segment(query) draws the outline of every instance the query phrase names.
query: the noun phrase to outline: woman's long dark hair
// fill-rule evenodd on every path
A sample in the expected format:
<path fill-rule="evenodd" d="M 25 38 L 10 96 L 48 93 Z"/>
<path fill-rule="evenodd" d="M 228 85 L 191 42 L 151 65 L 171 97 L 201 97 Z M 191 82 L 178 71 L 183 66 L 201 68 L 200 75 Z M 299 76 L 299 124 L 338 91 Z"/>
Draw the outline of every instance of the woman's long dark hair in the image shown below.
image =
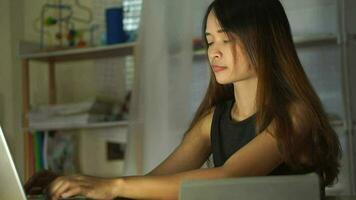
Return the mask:
<path fill-rule="evenodd" d="M 235 41 L 239 41 L 246 53 L 251 65 L 255 67 L 258 79 L 258 83 L 256 99 L 256 134 L 269 130 L 270 125 L 273 124 L 273 132 L 277 139 L 285 163 L 293 169 L 298 170 L 308 169 L 317 172 L 321 178 L 324 186 L 333 184 L 339 172 L 341 153 L 341 147 L 337 136 L 330 124 L 321 102 L 310 83 L 299 60 L 293 41 L 290 26 L 282 4 L 277 0 L 215 0 L 208 8 L 203 23 L 203 37 L 206 44 L 205 32 L 208 14 L 213 11 L 222 29 Z M 212 71 L 210 81 L 206 94 L 195 115 L 187 132 L 200 120 L 207 115 L 214 106 L 220 102 L 234 98 L 233 84 L 223 85 L 218 84 Z"/>

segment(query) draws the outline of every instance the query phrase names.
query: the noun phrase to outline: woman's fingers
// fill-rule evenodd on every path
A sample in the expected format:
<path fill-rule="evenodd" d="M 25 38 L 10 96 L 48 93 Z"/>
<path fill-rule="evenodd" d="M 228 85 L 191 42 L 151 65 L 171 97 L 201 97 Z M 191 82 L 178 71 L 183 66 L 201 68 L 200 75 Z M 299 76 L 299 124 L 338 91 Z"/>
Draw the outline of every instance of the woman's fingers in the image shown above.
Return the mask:
<path fill-rule="evenodd" d="M 54 189 L 53 192 L 52 191 L 51 195 L 53 199 L 58 199 L 60 198 L 62 193 L 68 190 L 70 187 L 71 186 L 69 182 L 65 181 L 59 184 L 61 185 L 57 187 L 55 191 Z"/>
<path fill-rule="evenodd" d="M 83 191 L 87 191 L 86 190 L 88 184 L 79 177 L 75 176 L 71 176 L 73 177 L 65 177 L 58 179 L 52 183 L 50 190 L 50 196 L 55 200 L 61 198 L 68 197 L 76 195 L 83 194 Z"/>
<path fill-rule="evenodd" d="M 63 193 L 62 193 L 60 197 L 63 198 L 67 198 L 72 196 L 79 195 L 85 193 L 84 190 L 85 190 L 84 187 L 80 186 L 75 186 L 77 187 L 70 188 L 66 191 Z"/>
<path fill-rule="evenodd" d="M 57 189 L 61 186 L 62 183 L 63 185 L 63 177 L 60 177 L 56 179 L 50 184 L 49 188 L 49 192 L 52 196 L 54 194 Z"/>
<path fill-rule="evenodd" d="M 65 198 L 77 195 L 81 195 L 95 199 L 112 199 L 113 194 L 111 194 L 111 189 L 107 188 L 110 187 L 110 183 L 107 182 L 98 178 L 98 179 L 93 178 L 89 177 L 75 175 L 73 176 L 68 176 L 57 178 L 51 185 L 49 189 L 49 194 L 52 200 L 56 200 L 60 198 Z"/>
<path fill-rule="evenodd" d="M 61 177 L 57 179 L 51 184 L 50 191 L 50 195 L 53 199 L 57 199 L 60 198 L 60 195 L 71 187 L 73 187 L 75 184 L 75 182 L 68 177 Z"/>

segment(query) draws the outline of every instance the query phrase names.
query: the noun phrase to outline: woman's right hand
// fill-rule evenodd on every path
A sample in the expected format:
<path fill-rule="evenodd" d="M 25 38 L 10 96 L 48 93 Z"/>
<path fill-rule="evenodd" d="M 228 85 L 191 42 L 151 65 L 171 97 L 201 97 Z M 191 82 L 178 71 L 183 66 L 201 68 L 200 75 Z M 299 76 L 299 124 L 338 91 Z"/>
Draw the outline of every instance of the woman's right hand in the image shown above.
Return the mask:
<path fill-rule="evenodd" d="M 52 200 L 56 200 L 62 198 L 67 198 L 75 196 L 82 196 L 91 199 L 115 199 L 119 195 L 118 192 L 121 187 L 122 179 L 118 178 L 102 178 L 90 176 L 80 175 L 70 175 L 66 176 L 62 176 L 54 180 L 50 185 L 48 189 L 48 194 Z"/>
<path fill-rule="evenodd" d="M 28 195 L 34 195 L 43 194 L 47 192 L 46 190 L 51 183 L 53 181 L 60 176 L 60 174 L 56 173 L 46 170 L 35 173 L 24 185 L 25 193 Z"/>

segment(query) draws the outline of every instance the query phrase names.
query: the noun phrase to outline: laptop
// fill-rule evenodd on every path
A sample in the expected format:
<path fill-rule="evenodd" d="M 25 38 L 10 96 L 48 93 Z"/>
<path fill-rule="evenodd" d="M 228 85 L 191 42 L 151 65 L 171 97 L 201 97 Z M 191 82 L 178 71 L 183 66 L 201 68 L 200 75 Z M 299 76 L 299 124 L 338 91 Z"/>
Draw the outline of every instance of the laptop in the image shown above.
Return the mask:
<path fill-rule="evenodd" d="M 45 195 L 26 196 L 20 180 L 17 172 L 11 155 L 3 133 L 0 126 L 0 199 L 3 200 L 43 200 L 47 199 Z M 65 198 L 68 199 L 86 199 L 83 197 L 73 197 L 71 198 Z"/>
<path fill-rule="evenodd" d="M 266 176 L 233 178 L 214 180 L 198 180 L 184 181 L 181 186 L 179 200 L 214 200 L 227 199 L 250 200 L 320 200 L 320 187 L 319 178 L 316 173 L 308 173 L 310 174 L 296 175 Z"/>

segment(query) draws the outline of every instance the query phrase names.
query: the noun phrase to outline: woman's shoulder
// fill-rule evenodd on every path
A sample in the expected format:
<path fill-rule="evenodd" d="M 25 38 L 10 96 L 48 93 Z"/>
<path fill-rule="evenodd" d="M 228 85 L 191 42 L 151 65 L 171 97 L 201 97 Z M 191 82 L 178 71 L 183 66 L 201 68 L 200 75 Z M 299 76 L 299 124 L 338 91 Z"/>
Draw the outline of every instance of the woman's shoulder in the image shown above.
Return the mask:
<path fill-rule="evenodd" d="M 226 101 L 221 101 L 217 103 L 209 109 L 206 113 L 195 125 L 196 129 L 197 127 L 200 133 L 201 132 L 203 135 L 208 136 L 210 137 L 211 127 L 213 120 L 213 118 L 214 114 L 230 103 L 233 100 L 224 100 Z"/>
<path fill-rule="evenodd" d="M 201 132 L 205 133 L 203 134 L 208 134 L 210 135 L 211 126 L 213 118 L 213 115 L 215 110 L 215 106 L 211 108 L 210 109 L 206 115 L 200 120 L 200 128 Z"/>
<path fill-rule="evenodd" d="M 211 125 L 213 121 L 213 117 L 216 112 L 219 112 L 231 103 L 234 100 L 225 100 L 217 103 L 209 109 L 206 115 L 201 119 L 199 123 L 200 123 L 201 130 L 210 134 L 211 126 Z"/>

